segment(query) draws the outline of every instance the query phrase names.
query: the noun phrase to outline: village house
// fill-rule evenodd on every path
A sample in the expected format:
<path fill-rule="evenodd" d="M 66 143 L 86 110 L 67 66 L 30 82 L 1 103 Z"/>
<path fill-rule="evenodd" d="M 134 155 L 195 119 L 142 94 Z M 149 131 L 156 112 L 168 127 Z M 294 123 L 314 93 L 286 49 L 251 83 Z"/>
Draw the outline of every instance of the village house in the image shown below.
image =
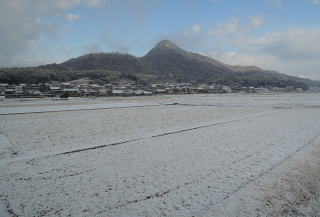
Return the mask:
<path fill-rule="evenodd" d="M 167 94 L 173 94 L 174 93 L 174 89 L 169 87 L 165 88 L 166 95 Z"/>
<path fill-rule="evenodd" d="M 164 89 L 156 89 L 155 94 L 157 94 L 161 95 L 166 94 L 166 90 Z"/>
<path fill-rule="evenodd" d="M 112 90 L 112 95 L 115 96 L 126 96 L 126 94 L 125 90 L 119 89 L 116 89 Z"/>
<path fill-rule="evenodd" d="M 4 83 L 0 83 L 0 92 L 4 92 L 5 90 L 9 85 L 9 84 Z"/>
<path fill-rule="evenodd" d="M 191 94 L 198 94 L 198 92 L 197 88 L 192 87 L 190 88 L 189 89 L 188 93 Z"/>
<path fill-rule="evenodd" d="M 63 91 L 60 86 L 50 86 L 49 89 L 50 95 L 53 96 L 58 96 L 62 94 L 63 92 Z"/>
<path fill-rule="evenodd" d="M 19 86 L 15 86 L 15 93 L 18 94 L 23 94 L 24 92 L 24 87 L 20 85 Z"/>
<path fill-rule="evenodd" d="M 80 92 L 78 88 L 64 88 L 63 91 L 64 94 L 65 92 L 68 96 L 75 97 L 80 96 Z"/>
<path fill-rule="evenodd" d="M 6 88 L 4 92 L 6 96 L 7 95 L 15 94 L 15 90 L 14 87 L 10 87 L 12 88 Z"/>
<path fill-rule="evenodd" d="M 286 92 L 291 92 L 295 91 L 295 87 L 293 86 L 286 86 L 285 89 Z"/>

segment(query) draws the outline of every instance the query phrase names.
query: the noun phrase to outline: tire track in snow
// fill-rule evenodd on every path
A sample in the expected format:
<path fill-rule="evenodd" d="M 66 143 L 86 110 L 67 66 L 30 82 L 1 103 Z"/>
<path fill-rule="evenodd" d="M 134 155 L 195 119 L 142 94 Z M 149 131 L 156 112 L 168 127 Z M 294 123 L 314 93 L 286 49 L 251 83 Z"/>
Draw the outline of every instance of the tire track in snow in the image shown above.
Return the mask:
<path fill-rule="evenodd" d="M 85 111 L 104 110 L 119 109 L 134 108 L 149 107 L 168 106 L 183 106 L 202 107 L 227 107 L 236 108 L 241 107 L 245 107 L 242 105 L 227 105 L 227 106 L 211 104 L 194 104 L 174 103 L 160 103 L 158 104 L 154 104 L 127 106 L 106 107 L 96 108 L 91 108 L 75 109 L 55 110 L 40 111 L 22 112 L 2 113 L 0 113 L 0 116 L 10 116 L 17 115 L 36 114 L 56 113 L 63 112 L 68 112 Z M 279 108 L 278 107 L 275 107 L 275 108 Z M 279 107 L 280 108 L 282 108 L 283 107 Z"/>
<path fill-rule="evenodd" d="M 69 112 L 84 111 L 88 111 L 103 110 L 118 109 L 133 108 L 152 107 L 165 106 L 176 105 L 173 103 L 171 104 L 154 104 L 144 105 L 126 106 L 109 107 L 95 108 L 91 108 L 75 109 L 57 110 L 42 111 L 24 112 L 3 113 L 0 113 L 0 116 L 6 116 L 17 115 L 36 114 L 56 113 L 65 112 Z"/>
<path fill-rule="evenodd" d="M 272 112 L 245 117 L 234 119 L 229 120 L 225 121 L 217 122 L 210 124 L 198 126 L 170 132 L 163 133 L 155 135 L 144 137 L 129 140 L 113 143 L 112 143 L 101 145 L 90 147 L 79 149 L 63 152 L 45 157 L 45 158 L 58 156 L 63 155 L 72 154 L 87 151 L 103 148 L 111 146 L 115 146 L 128 143 L 142 140 L 147 139 L 160 137 L 170 135 L 182 133 L 184 132 L 196 130 L 209 127 L 225 124 L 242 121 L 243 120 L 260 117 L 266 116 L 274 114 L 279 113 L 279 111 L 275 112 Z"/>
<path fill-rule="evenodd" d="M 268 169 L 261 172 L 257 175 L 252 177 L 249 177 L 248 180 L 240 185 L 234 190 L 229 193 L 226 193 L 226 196 L 225 196 L 221 199 L 215 202 L 210 202 L 210 207 L 218 204 L 226 200 L 236 193 L 242 189 L 246 187 L 251 183 L 254 182 L 261 177 L 269 173 L 289 159 L 293 157 L 294 155 L 310 145 L 312 145 L 315 140 L 320 137 L 320 133 L 319 133 L 311 139 L 305 144 L 294 151 L 290 154 L 286 156 L 280 161 Z M 96 214 L 100 214 L 109 211 L 113 209 L 117 209 L 125 207 L 133 204 L 138 203 L 152 199 L 162 197 L 172 192 L 179 190 L 184 187 L 195 184 L 199 182 L 203 179 L 205 179 L 211 176 L 213 171 L 209 171 L 209 173 L 201 177 L 194 179 L 189 182 L 186 182 L 170 189 L 167 189 L 163 191 L 154 193 L 154 194 L 147 195 L 139 199 L 133 199 L 112 207 L 108 207 L 100 211 Z M 237 160 L 239 161 L 235 161 L 232 165 L 237 164 L 242 161 L 247 159 L 248 158 L 244 158 L 242 159 Z M 199 215 L 195 215 L 193 216 L 197 216 Z"/>
<path fill-rule="evenodd" d="M 219 107 L 224 108 L 235 108 L 244 107 L 244 105 L 230 105 L 214 104 L 195 104 L 179 103 L 173 103 L 174 105 L 183 106 L 200 107 L 198 106 L 205 107 L 214 107 L 221 108 Z"/>
<path fill-rule="evenodd" d="M 284 111 L 282 109 L 281 111 L 269 112 L 266 113 L 253 115 L 240 118 L 223 121 L 217 122 L 210 124 L 193 127 L 175 131 L 158 134 L 149 136 L 132 139 L 118 142 L 100 145 L 89 147 L 72 150 L 51 154 L 46 154 L 38 156 L 34 156 L 16 157 L 16 158 L 0 160 L 0 163 L 7 163 L 26 160 L 28 165 L 29 164 L 33 164 L 32 162 L 35 160 L 43 159 L 70 154 L 80 153 L 81 152 L 93 150 L 101 148 L 105 148 L 124 144 L 143 140 L 147 139 L 160 137 L 170 135 L 177 134 L 189 131 L 215 126 L 225 124 L 242 121 L 243 120 L 261 117 L 271 115 L 282 112 Z"/>
<path fill-rule="evenodd" d="M 126 203 L 120 204 L 113 207 L 109 207 L 99 211 L 95 214 L 100 214 L 104 213 L 113 209 L 117 209 L 125 207 L 129 205 L 145 201 L 156 198 L 163 197 L 165 195 L 170 193 L 171 191 L 170 189 L 162 192 L 158 192 L 152 195 L 149 195 L 144 197 L 140 199 L 130 200 L 131 201 L 126 201 Z"/>
<path fill-rule="evenodd" d="M 85 151 L 94 150 L 100 148 L 104 148 L 106 147 L 119 145 L 146 139 L 160 137 L 173 134 L 176 134 L 188 131 L 214 126 L 224 124 L 241 121 L 247 119 L 275 114 L 283 111 L 276 110 L 278 111 L 274 111 L 260 114 L 261 112 L 255 115 L 247 116 L 240 118 L 223 121 L 219 122 L 215 122 L 211 124 L 203 125 L 195 127 L 180 130 L 169 132 L 143 137 L 122 141 L 106 144 L 81 148 L 73 150 L 67 150 L 56 153 L 38 155 L 38 156 L 33 155 L 25 156 L 20 156 L 14 157 L 10 159 L 6 159 L 0 160 L 0 163 L 7 163 L 26 160 L 28 164 L 34 160 L 39 159 L 44 159 L 57 156 L 81 152 Z M 123 108 L 144 107 L 153 106 L 179 106 L 177 105 L 185 106 L 184 104 L 174 103 L 162 103 L 164 104 L 150 105 L 139 106 L 123 107 L 115 107 L 105 108 L 91 109 L 93 110 L 97 110 Z M 61 110 L 62 111 L 52 111 L 55 112 L 65 112 Z M 37 113 L 46 113 L 44 112 L 34 112 Z M 28 113 L 18 113 L 21 114 L 30 114 Z M 196 106 L 203 106 L 200 104 Z M 70 109 L 66 111 L 71 111 Z M 78 109 L 74 111 L 79 111 Z M 211 106 L 214 107 L 216 106 Z M 10 115 L 12 114 L 7 114 Z"/>
<path fill-rule="evenodd" d="M 138 105 L 128 106 L 123 106 L 109 107 L 91 108 L 75 109 L 55 110 L 40 111 L 22 112 L 2 113 L 0 113 L 0 116 L 10 116 L 17 115 L 36 114 L 56 113 L 64 112 L 68 112 L 85 111 L 106 110 L 117 109 L 136 108 L 150 107 L 167 106 L 188 106 L 203 107 L 203 106 L 210 107 L 232 107 L 230 108 L 245 107 L 242 105 L 228 105 L 228 106 L 209 104 L 193 104 L 175 103 L 161 103 L 157 104 Z"/>

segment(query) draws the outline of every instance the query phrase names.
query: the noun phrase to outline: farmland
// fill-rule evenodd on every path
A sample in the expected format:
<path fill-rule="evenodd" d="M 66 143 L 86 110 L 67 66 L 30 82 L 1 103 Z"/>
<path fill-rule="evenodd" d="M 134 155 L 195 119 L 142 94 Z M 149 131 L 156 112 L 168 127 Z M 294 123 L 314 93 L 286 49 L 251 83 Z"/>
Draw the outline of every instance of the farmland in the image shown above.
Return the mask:
<path fill-rule="evenodd" d="M 318 190 L 309 191 L 308 186 L 318 189 L 319 184 L 315 176 L 320 177 L 318 154 L 320 137 L 320 95 L 314 94 L 239 94 L 205 95 L 179 95 L 120 98 L 72 98 L 68 100 L 34 99 L 9 99 L 0 103 L 0 216 L 245 216 L 270 215 L 315 215 L 320 206 Z M 304 200 L 296 195 L 296 191 L 308 191 L 305 196 L 309 200 Z M 290 193 L 284 189 L 296 189 Z M 300 168 L 309 168 L 310 173 Z"/>

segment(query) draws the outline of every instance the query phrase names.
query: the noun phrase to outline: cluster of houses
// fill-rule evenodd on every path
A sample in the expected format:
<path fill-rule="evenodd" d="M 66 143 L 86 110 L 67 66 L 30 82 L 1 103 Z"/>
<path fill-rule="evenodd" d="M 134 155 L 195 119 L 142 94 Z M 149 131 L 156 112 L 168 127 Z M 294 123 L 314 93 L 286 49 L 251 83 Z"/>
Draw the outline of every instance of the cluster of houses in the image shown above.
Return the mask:
<path fill-rule="evenodd" d="M 0 96 L 4 96 L 9 98 L 18 97 L 63 97 L 94 96 L 127 96 L 173 94 L 190 94 L 213 93 L 211 94 L 220 93 L 236 93 L 240 92 L 247 93 L 280 92 L 302 92 L 302 88 L 294 88 L 293 86 L 289 86 L 282 88 L 276 87 L 262 88 L 234 86 L 226 86 L 215 84 L 210 85 L 206 84 L 178 83 L 153 84 L 147 85 L 135 84 L 129 83 L 120 85 L 118 84 L 104 84 L 104 85 L 93 83 L 75 84 L 70 82 L 59 83 L 56 82 L 52 83 L 28 84 L 11 85 L 0 83 Z"/>

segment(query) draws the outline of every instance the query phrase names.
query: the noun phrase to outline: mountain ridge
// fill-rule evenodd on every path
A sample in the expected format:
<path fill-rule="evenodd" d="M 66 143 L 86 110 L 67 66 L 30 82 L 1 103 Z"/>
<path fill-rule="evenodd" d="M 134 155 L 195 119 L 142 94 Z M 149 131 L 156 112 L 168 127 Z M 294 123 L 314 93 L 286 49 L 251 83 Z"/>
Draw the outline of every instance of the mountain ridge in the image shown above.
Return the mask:
<path fill-rule="evenodd" d="M 93 53 L 73 58 L 59 64 L 54 63 L 36 67 L 12 68 L 0 69 L 0 83 L 24 83 L 58 81 L 67 81 L 84 77 L 89 77 L 93 79 L 98 79 L 104 82 L 114 82 L 124 77 L 143 83 L 158 82 L 183 82 L 216 83 L 230 85 L 255 86 L 276 86 L 281 87 L 289 85 L 306 89 L 310 86 L 320 86 L 320 81 L 315 81 L 283 74 L 275 71 L 265 70 L 255 66 L 235 66 L 220 62 L 212 58 L 184 50 L 168 40 L 162 40 L 144 56 L 138 57 L 130 54 L 114 53 Z"/>

